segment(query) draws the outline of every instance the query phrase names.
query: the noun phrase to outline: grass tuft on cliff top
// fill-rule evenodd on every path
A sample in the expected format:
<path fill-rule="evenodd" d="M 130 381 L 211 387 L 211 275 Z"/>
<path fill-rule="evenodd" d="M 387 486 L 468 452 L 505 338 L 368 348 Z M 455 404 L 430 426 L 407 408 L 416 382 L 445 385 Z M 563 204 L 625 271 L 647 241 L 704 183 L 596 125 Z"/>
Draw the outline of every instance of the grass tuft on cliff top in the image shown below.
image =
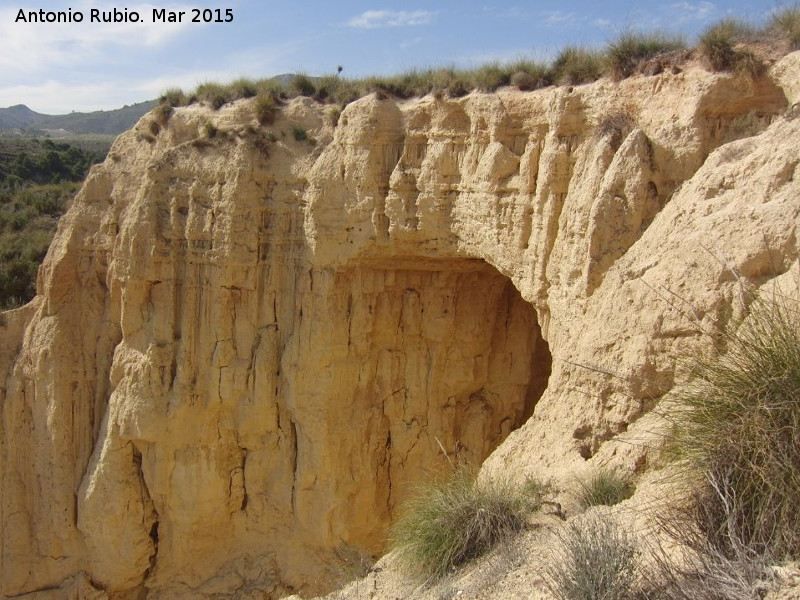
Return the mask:
<path fill-rule="evenodd" d="M 617 80 L 624 79 L 640 72 L 646 62 L 660 55 L 686 49 L 686 42 L 682 37 L 660 32 L 639 33 L 625 32 L 609 45 L 604 54 L 606 63 L 606 74 Z"/>
<path fill-rule="evenodd" d="M 790 49 L 795 50 L 800 48 L 800 3 L 796 3 L 792 6 L 786 6 L 775 11 L 767 25 L 767 30 L 776 32 L 780 36 L 788 42 Z"/>
<path fill-rule="evenodd" d="M 341 106 L 374 92 L 381 97 L 411 98 L 431 94 L 456 98 L 474 91 L 492 92 L 504 86 L 513 86 L 523 91 L 531 91 L 551 85 L 577 85 L 594 81 L 605 75 L 618 81 L 638 74 L 656 74 L 668 67 L 678 68 L 695 53 L 711 70 L 732 72 L 751 77 L 760 76 L 764 70 L 763 61 L 747 46 L 761 45 L 783 53 L 800 47 L 800 2 L 775 11 L 765 26 L 757 27 L 736 19 L 724 19 L 706 29 L 691 50 L 682 36 L 660 31 L 642 32 L 626 31 L 600 49 L 570 46 L 561 50 L 550 64 L 523 58 L 505 63 L 494 61 L 469 70 L 448 66 L 429 68 L 413 68 L 396 75 L 349 79 L 338 73 L 315 77 L 302 73 L 296 75 L 285 85 L 274 79 L 250 80 L 241 78 L 227 85 L 203 83 L 191 95 L 173 87 L 162 96 L 162 101 L 172 106 L 202 102 L 217 110 L 230 101 L 268 93 L 277 101 L 302 96 Z"/>

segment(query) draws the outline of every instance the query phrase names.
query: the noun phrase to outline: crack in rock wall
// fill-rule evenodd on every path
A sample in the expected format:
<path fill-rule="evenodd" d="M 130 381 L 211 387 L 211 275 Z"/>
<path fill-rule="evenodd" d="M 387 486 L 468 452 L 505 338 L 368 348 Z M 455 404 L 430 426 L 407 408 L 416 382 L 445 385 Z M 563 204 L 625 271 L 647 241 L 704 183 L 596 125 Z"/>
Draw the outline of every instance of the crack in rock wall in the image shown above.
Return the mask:
<path fill-rule="evenodd" d="M 679 286 L 701 318 L 730 317 L 737 281 L 724 278 L 725 268 L 697 259 L 684 281 L 685 239 L 724 245 L 744 240 L 725 255 L 746 280 L 759 285 L 768 280 L 765 264 L 783 273 L 796 257 L 795 216 L 785 217 L 796 170 L 791 148 L 751 161 L 759 132 L 783 140 L 800 139 L 779 115 L 787 104 L 782 89 L 768 78 L 754 82 L 696 71 L 526 93 L 472 94 L 456 101 L 431 97 L 401 102 L 370 96 L 348 105 L 334 125 L 322 105 L 296 98 L 280 110 L 270 132 L 257 125 L 250 100 L 235 102 L 216 112 L 198 105 L 179 109 L 154 138 L 151 115 L 118 139 L 104 164 L 95 168 L 64 219 L 39 275 L 39 296 L 26 307 L 0 315 L 0 397 L 2 401 L 0 593 L 3 597 L 112 598 L 280 597 L 283 593 L 324 591 L 349 576 L 344 558 L 383 552 L 387 526 L 414 486 L 457 456 L 520 476 L 593 460 L 645 415 L 674 379 L 674 350 L 702 343 L 685 323 L 656 301 L 641 281 L 660 272 L 659 284 Z M 778 200 L 714 220 L 717 230 L 698 230 L 724 209 L 725 194 L 742 186 L 741 172 L 750 173 L 747 185 Z M 292 139 L 295 125 L 306 127 L 317 144 Z M 644 453 L 629 445 L 630 462 L 641 465 Z M 213 139 L 203 135 L 210 120 L 219 132 Z"/>

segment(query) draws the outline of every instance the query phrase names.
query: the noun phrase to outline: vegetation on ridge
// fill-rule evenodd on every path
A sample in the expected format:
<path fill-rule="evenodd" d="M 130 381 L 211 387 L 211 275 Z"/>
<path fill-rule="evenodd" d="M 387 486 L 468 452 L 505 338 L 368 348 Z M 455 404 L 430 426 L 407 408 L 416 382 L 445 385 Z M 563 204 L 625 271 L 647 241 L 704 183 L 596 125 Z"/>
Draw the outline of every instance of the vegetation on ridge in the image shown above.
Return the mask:
<path fill-rule="evenodd" d="M 256 96 L 269 96 L 274 102 L 300 96 L 309 97 L 321 102 L 344 105 L 370 93 L 393 96 L 401 99 L 432 94 L 459 97 L 473 91 L 492 92 L 503 86 L 514 86 L 525 92 L 553 85 L 575 85 L 594 81 L 605 75 L 617 80 L 641 73 L 656 74 L 668 68 L 678 69 L 693 55 L 702 58 L 710 68 L 755 76 L 763 71 L 763 61 L 746 45 L 758 42 L 779 53 L 785 53 L 800 46 L 800 4 L 777 10 L 765 25 L 759 28 L 736 20 L 726 19 L 710 27 L 701 35 L 695 48 L 689 49 L 682 37 L 658 31 L 642 33 L 625 31 L 603 49 L 595 49 L 572 46 L 562 49 L 550 64 L 528 59 L 520 59 L 506 63 L 493 62 L 471 69 L 462 69 L 451 66 L 423 69 L 413 68 L 395 76 L 373 76 L 357 79 L 349 79 L 336 74 L 312 77 L 304 73 L 297 74 L 285 85 L 274 79 L 251 80 L 239 79 L 229 84 L 203 83 L 190 95 L 175 89 L 167 90 L 161 100 L 174 106 L 202 101 L 216 110 L 229 101 Z"/>

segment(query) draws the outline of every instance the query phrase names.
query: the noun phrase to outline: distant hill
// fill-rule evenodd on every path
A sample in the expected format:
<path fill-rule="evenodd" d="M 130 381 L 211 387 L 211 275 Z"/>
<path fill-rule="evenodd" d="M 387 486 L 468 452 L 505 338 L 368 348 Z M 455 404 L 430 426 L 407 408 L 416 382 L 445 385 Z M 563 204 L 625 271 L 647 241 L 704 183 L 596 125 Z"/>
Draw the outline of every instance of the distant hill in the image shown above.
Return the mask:
<path fill-rule="evenodd" d="M 158 101 L 151 100 L 108 111 L 98 111 L 86 113 L 75 112 L 65 115 L 49 115 L 36 112 L 22 104 L 0 109 L 0 130 L 63 130 L 67 132 L 81 134 L 94 134 L 117 135 L 129 129 L 145 114 L 155 107 Z"/>

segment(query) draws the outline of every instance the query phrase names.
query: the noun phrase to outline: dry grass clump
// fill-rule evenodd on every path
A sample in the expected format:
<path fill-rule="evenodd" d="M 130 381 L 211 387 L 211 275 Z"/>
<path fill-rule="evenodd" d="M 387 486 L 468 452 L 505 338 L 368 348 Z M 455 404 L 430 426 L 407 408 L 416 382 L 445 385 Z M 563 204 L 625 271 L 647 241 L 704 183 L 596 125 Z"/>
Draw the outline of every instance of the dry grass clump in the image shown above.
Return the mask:
<path fill-rule="evenodd" d="M 258 86 L 256 82 L 250 79 L 244 78 L 239 78 L 227 86 L 227 96 L 231 99 L 251 98 L 256 96 L 258 92 Z"/>
<path fill-rule="evenodd" d="M 672 415 L 674 426 L 665 450 L 667 455 L 699 475 L 702 510 L 698 525 L 712 542 L 723 551 L 738 544 L 759 555 L 770 555 L 779 558 L 800 558 L 800 445 L 800 308 L 797 303 L 777 298 L 770 302 L 756 301 L 747 320 L 737 330 L 725 332 L 721 340 L 728 351 L 696 360 L 693 380 L 676 394 L 677 408 Z"/>
<path fill-rule="evenodd" d="M 512 85 L 526 92 L 552 85 L 575 85 L 595 81 L 605 74 L 619 81 L 637 74 L 654 75 L 667 68 L 675 69 L 691 55 L 682 37 L 661 32 L 634 33 L 629 31 L 622 34 L 605 48 L 596 50 L 572 46 L 562 49 L 551 64 L 544 64 L 527 58 L 505 63 L 495 61 L 472 69 L 462 69 L 451 66 L 418 69 L 414 68 L 393 76 L 373 76 L 357 79 L 342 78 L 339 72 L 316 77 L 302 73 L 294 75 L 287 85 L 275 79 L 252 80 L 241 78 L 229 84 L 203 83 L 190 95 L 174 88 L 162 95 L 162 101 L 174 107 L 200 101 L 217 110 L 228 102 L 269 92 L 277 102 L 299 96 L 309 97 L 324 103 L 337 104 L 341 107 L 373 92 L 382 98 L 394 97 L 403 99 L 433 94 L 439 97 L 459 98 L 473 91 L 494 92 L 500 87 Z M 735 19 L 726 19 L 707 29 L 698 41 L 696 49 L 710 69 L 752 76 L 761 75 L 766 66 L 748 46 L 768 46 L 773 51 L 785 52 L 787 47 L 800 48 L 800 4 L 775 11 L 767 25 L 757 28 Z"/>
<path fill-rule="evenodd" d="M 735 47 L 756 34 L 754 29 L 742 21 L 735 19 L 726 19 L 709 28 L 700 37 L 698 49 L 710 68 L 716 71 L 732 71 L 753 76 L 758 74 L 764 67 L 751 51 Z"/>
<path fill-rule="evenodd" d="M 475 89 L 485 92 L 492 92 L 501 87 L 509 85 L 511 76 L 509 69 L 505 68 L 499 63 L 495 62 L 479 66 L 472 74 L 472 83 Z"/>
<path fill-rule="evenodd" d="M 773 13 L 767 26 L 767 30 L 773 30 L 786 39 L 791 49 L 796 49 L 800 48 L 800 2 L 793 5 L 784 7 Z"/>
<path fill-rule="evenodd" d="M 407 503 L 401 516 L 392 527 L 391 534 L 392 545 L 404 570 L 414 575 L 429 579 L 438 579 L 467 562 L 484 554 L 502 540 L 524 528 L 528 517 L 532 512 L 540 509 L 550 491 L 549 485 L 538 483 L 519 487 L 503 481 L 477 482 L 472 472 L 464 468 L 458 468 L 449 480 L 432 483 L 423 488 L 418 495 Z"/>
<path fill-rule="evenodd" d="M 724 483 L 713 481 L 713 475 L 710 484 L 692 493 L 685 505 L 665 509 L 657 517 L 659 531 L 664 539 L 659 541 L 650 540 L 648 544 L 651 560 L 648 568 L 642 570 L 646 599 L 651 600 L 693 600 L 700 598 L 711 600 L 759 600 L 776 582 L 775 572 L 770 568 L 775 562 L 771 555 L 756 552 L 749 548 L 735 529 L 717 530 L 720 513 L 732 517 L 729 513 Z M 728 521 L 728 526 L 735 527 L 735 518 Z"/>
<path fill-rule="evenodd" d="M 647 61 L 663 54 L 685 49 L 686 45 L 684 39 L 679 36 L 658 32 L 640 33 L 626 32 L 609 45 L 605 52 L 606 67 L 609 75 L 613 78 L 619 80 L 635 75 Z"/>
<path fill-rule="evenodd" d="M 167 124 L 174 110 L 172 105 L 167 103 L 160 103 L 154 110 L 154 116 L 159 127 L 165 127 Z"/>
<path fill-rule="evenodd" d="M 635 121 L 629 111 L 621 110 L 606 114 L 603 118 L 596 126 L 595 130 L 601 138 L 607 138 L 615 151 L 619 148 L 625 138 L 628 136 L 635 126 Z"/>
<path fill-rule="evenodd" d="M 217 83 L 207 82 L 199 85 L 194 94 L 198 100 L 209 105 L 214 110 L 218 110 L 231 99 L 230 91 L 228 87 Z"/>
<path fill-rule="evenodd" d="M 552 596 L 559 600 L 628 600 L 633 597 L 633 589 L 636 579 L 636 560 L 638 552 L 634 540 L 617 521 L 608 516 L 594 516 L 569 523 L 558 535 L 557 547 L 548 558 L 543 571 L 545 584 Z"/>
<path fill-rule="evenodd" d="M 569 46 L 560 51 L 551 67 L 552 79 L 560 85 L 575 85 L 594 81 L 602 77 L 603 65 L 603 54 L 593 50 L 574 46 Z"/>
<path fill-rule="evenodd" d="M 510 64 L 509 67 L 510 76 L 509 83 L 522 91 L 531 91 L 545 87 L 551 84 L 553 80 L 551 69 L 548 65 L 535 61 L 521 59 Z"/>
<path fill-rule="evenodd" d="M 270 93 L 260 92 L 255 98 L 253 106 L 256 118 L 261 125 L 265 125 L 273 123 L 275 118 L 275 114 L 277 109 L 277 102 L 274 96 Z"/>
<path fill-rule="evenodd" d="M 171 107 L 176 107 L 184 105 L 187 103 L 187 97 L 181 89 L 173 87 L 174 88 L 169 88 L 163 93 L 159 99 L 159 104 L 165 104 Z"/>
<path fill-rule="evenodd" d="M 303 73 L 299 73 L 294 76 L 289 83 L 288 88 L 289 93 L 294 96 L 303 96 L 310 97 L 314 95 L 316 91 L 316 87 L 310 77 Z"/>
<path fill-rule="evenodd" d="M 295 125 L 292 130 L 293 137 L 296 141 L 300 142 L 304 141 L 308 141 L 309 139 L 307 131 L 303 126 L 299 125 Z"/>
<path fill-rule="evenodd" d="M 577 500 L 581 507 L 585 509 L 594 506 L 613 506 L 632 496 L 636 489 L 630 476 L 611 469 L 599 469 L 586 478 L 578 481 Z"/>

